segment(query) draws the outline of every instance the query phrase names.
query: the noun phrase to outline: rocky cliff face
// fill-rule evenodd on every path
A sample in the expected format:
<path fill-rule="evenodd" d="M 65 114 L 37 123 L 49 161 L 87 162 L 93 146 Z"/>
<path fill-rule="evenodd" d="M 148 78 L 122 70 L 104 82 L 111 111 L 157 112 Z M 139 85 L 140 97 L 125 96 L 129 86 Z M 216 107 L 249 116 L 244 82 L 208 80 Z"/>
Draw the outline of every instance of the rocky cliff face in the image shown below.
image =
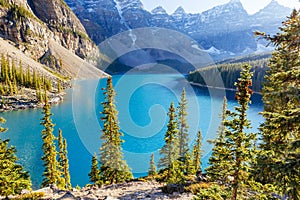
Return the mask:
<path fill-rule="evenodd" d="M 88 37 L 84 27 L 68 6 L 61 0 L 10 0 L 6 1 L 1 1 L 0 8 L 0 36 L 11 41 L 26 54 L 32 56 L 35 60 L 39 60 L 45 55 L 49 55 L 49 41 L 55 41 L 71 51 L 81 58 L 88 59 L 91 57 L 99 55 L 99 52 L 96 46 Z"/>

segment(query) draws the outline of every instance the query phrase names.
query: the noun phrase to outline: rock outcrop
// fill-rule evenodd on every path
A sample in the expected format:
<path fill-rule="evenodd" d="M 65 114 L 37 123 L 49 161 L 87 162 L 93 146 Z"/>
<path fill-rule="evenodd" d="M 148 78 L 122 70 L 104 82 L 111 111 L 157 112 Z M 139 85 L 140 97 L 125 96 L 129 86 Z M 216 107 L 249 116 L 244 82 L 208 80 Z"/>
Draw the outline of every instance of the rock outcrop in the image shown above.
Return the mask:
<path fill-rule="evenodd" d="M 82 24 L 69 7 L 61 0 L 30 0 L 26 1 L 22 0 L 8 0 L 9 1 L 0 4 L 0 36 L 13 42 L 22 52 L 38 61 L 42 58 L 45 53 L 49 53 L 49 41 L 52 40 L 69 50 L 81 58 L 93 62 L 96 56 L 99 56 L 99 51 L 95 44 L 90 40 Z"/>

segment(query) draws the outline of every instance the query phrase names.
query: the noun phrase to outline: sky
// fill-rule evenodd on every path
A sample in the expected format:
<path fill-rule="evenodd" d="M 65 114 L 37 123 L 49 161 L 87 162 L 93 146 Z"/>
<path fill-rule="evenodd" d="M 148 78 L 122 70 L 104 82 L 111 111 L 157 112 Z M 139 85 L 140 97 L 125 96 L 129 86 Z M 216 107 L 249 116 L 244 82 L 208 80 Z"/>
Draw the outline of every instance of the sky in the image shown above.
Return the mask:
<path fill-rule="evenodd" d="M 150 11 L 154 8 L 160 5 L 161 6 L 170 14 L 171 14 L 175 11 L 177 7 L 182 6 L 186 12 L 191 13 L 200 13 L 218 5 L 227 3 L 231 0 L 141 0 L 143 4 L 145 9 Z M 249 14 L 253 14 L 261 9 L 271 2 L 271 0 L 240 0 L 243 6 Z M 295 8 L 300 8 L 300 0 L 276 0 L 282 5 L 284 5 L 288 7 Z"/>

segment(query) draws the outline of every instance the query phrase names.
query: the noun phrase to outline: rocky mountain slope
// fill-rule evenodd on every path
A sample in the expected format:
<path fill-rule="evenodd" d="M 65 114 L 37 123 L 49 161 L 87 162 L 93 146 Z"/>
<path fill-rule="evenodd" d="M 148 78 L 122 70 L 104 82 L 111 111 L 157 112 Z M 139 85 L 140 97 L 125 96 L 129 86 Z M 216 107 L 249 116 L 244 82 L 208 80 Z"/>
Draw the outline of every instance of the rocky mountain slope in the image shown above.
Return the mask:
<path fill-rule="evenodd" d="M 95 44 L 90 40 L 82 24 L 69 7 L 62 0 L 0 0 L 0 37 L 4 39 L 1 43 L 1 48 L 6 49 L 11 44 L 21 51 L 7 52 L 9 56 L 16 60 L 23 60 L 25 56 L 31 59 L 24 67 L 28 67 L 40 66 L 41 70 L 45 66 L 36 64 L 36 62 L 46 65 L 59 73 L 72 78 L 76 78 L 79 68 L 84 71 L 85 68 L 92 70 L 93 77 L 102 75 L 103 73 L 89 64 L 88 67 L 84 64 L 85 60 L 91 63 L 95 63 L 96 57 L 100 55 L 99 51 Z M 87 78 L 87 76 L 79 78 Z M 75 61 L 71 58 L 76 58 Z"/>
<path fill-rule="evenodd" d="M 93 40 L 97 44 L 114 35 L 123 31 L 143 27 L 159 27 L 172 29 L 186 34 L 196 40 L 213 58 L 218 59 L 232 57 L 239 55 L 243 55 L 255 52 L 270 51 L 264 47 L 262 41 L 257 41 L 253 35 L 253 31 L 259 30 L 272 34 L 278 32 L 277 28 L 285 18 L 291 11 L 291 9 L 278 4 L 276 0 L 272 0 L 269 5 L 253 15 L 249 15 L 243 7 L 239 0 L 232 0 L 226 4 L 217 6 L 202 13 L 194 14 L 186 13 L 183 8 L 179 7 L 175 12 L 169 15 L 162 7 L 158 7 L 150 12 L 145 10 L 140 0 L 91 0 L 87 1 L 77 0 L 66 0 L 66 2 L 79 18 L 85 27 L 89 35 Z"/>

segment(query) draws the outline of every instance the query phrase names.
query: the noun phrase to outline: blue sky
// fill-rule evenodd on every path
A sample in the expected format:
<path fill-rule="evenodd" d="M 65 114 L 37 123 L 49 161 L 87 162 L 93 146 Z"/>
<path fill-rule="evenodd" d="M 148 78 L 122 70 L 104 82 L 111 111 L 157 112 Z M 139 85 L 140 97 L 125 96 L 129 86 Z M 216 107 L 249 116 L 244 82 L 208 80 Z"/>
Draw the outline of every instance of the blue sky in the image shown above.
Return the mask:
<path fill-rule="evenodd" d="M 231 0 L 140 0 L 143 2 L 144 6 L 145 9 L 150 11 L 154 8 L 160 5 L 166 9 L 169 14 L 173 13 L 176 9 L 178 6 L 182 6 L 185 10 L 186 12 L 193 13 L 197 13 L 202 12 L 211 8 L 218 5 L 227 3 Z M 258 11 L 271 2 L 271 0 L 240 0 L 244 7 L 250 15 Z M 279 3 L 288 7 L 295 8 L 293 7 L 300 8 L 300 5 L 299 0 L 277 0 Z"/>

